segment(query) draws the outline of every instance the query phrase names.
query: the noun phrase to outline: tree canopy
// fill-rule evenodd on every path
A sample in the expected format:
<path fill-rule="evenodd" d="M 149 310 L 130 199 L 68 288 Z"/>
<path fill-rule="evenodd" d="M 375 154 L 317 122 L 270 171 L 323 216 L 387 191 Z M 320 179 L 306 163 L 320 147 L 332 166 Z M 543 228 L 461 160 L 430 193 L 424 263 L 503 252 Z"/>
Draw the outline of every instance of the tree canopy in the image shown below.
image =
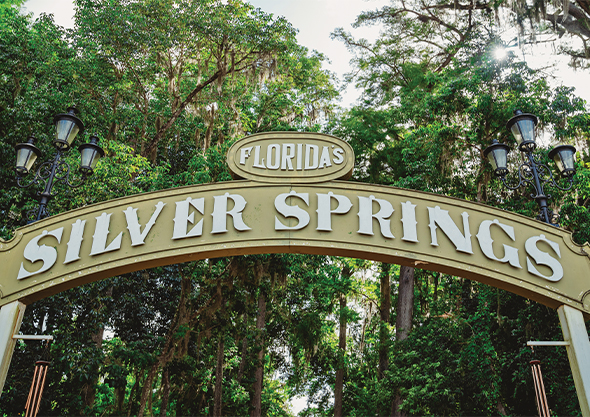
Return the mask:
<path fill-rule="evenodd" d="M 234 140 L 253 133 L 277 130 L 321 131 L 344 138 L 353 147 L 357 160 L 352 180 L 445 194 L 537 217 L 537 207 L 528 190 L 509 192 L 495 180 L 482 152 L 495 139 L 514 145 L 505 123 L 516 108 L 538 115 L 544 135 L 562 143 L 575 143 L 580 150 L 573 194 L 551 189 L 552 203 L 579 243 L 588 241 L 590 188 L 587 145 L 590 126 L 587 104 L 568 88 L 552 88 L 544 73 L 530 69 L 514 56 L 498 61 L 492 53 L 501 42 L 494 11 L 504 4 L 395 1 L 383 9 L 361 14 L 356 24 L 378 24 L 383 30 L 376 42 L 360 40 L 338 28 L 333 34 L 354 52 L 354 73 L 348 80 L 363 91 L 359 104 L 349 109 L 339 109 L 335 76 L 321 67 L 327 57 L 297 44 L 292 24 L 239 0 L 76 0 L 75 27 L 69 31 L 58 26 L 48 14 L 34 20 L 20 12 L 15 2 L 0 4 L 0 157 L 5 162 L 14 160 L 14 146 L 34 133 L 45 156 L 51 155 L 52 116 L 75 104 L 90 134 L 97 133 L 106 152 L 91 180 L 78 189 L 61 188 L 49 207 L 53 214 L 118 197 L 179 186 L 232 180 L 224 158 Z M 536 411 L 527 340 L 561 340 L 556 312 L 514 294 L 445 274 L 354 259 L 274 254 L 211 259 L 136 272 L 71 289 L 28 306 L 21 331 L 26 334 L 51 334 L 56 338 L 46 353 L 38 342 L 19 342 L 0 402 L 0 414 L 13 416 L 23 411 L 36 358 L 49 357 L 51 364 L 40 413 L 44 415 L 257 415 L 290 416 L 292 398 L 306 396 L 308 405 L 298 415 L 533 415 Z M 579 408 L 564 348 L 539 348 L 533 356 L 542 360 L 550 408 L 558 415 L 579 415 Z M 11 163 L 1 164 L 0 237 L 7 239 L 27 221 L 27 211 L 35 207 L 35 190 L 17 188 Z M 78 152 L 74 148 L 65 158 L 76 166 Z M 539 156 L 547 154 L 547 146 L 539 147 Z"/>

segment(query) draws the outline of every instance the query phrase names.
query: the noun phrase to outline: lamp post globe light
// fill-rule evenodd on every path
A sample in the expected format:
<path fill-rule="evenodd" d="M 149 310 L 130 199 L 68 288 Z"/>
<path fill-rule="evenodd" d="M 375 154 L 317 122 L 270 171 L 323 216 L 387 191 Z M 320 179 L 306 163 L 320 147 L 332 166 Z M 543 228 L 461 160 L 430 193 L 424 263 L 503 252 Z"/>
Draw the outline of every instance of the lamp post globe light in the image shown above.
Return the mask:
<path fill-rule="evenodd" d="M 32 179 L 25 183 L 24 178 L 28 175 L 37 159 L 43 154 L 35 145 L 36 138 L 31 135 L 25 143 L 20 143 L 15 146 L 16 154 L 16 167 L 17 183 L 19 187 L 24 188 L 37 184 L 44 184 L 44 190 L 38 193 L 39 199 L 39 207 L 27 215 L 32 222 L 37 221 L 50 215 L 47 206 L 49 202 L 57 193 L 52 192 L 54 184 L 62 181 L 71 188 L 79 187 L 93 172 L 98 160 L 104 155 L 104 151 L 98 144 L 99 139 L 95 136 L 90 136 L 90 142 L 79 146 L 81 160 L 79 169 L 82 177 L 72 182 L 70 166 L 62 159 L 63 153 L 69 149 L 78 134 L 84 132 L 84 124 L 77 116 L 78 112 L 75 107 L 69 107 L 66 114 L 59 114 L 54 117 L 56 132 L 53 142 L 57 152 L 52 160 L 42 163 L 36 170 Z"/>
<path fill-rule="evenodd" d="M 568 183 L 564 188 L 558 185 L 549 167 L 543 163 L 534 152 L 536 148 L 536 127 L 538 120 L 536 116 L 516 110 L 513 117 L 508 121 L 506 127 L 513 133 L 518 145 L 518 150 L 523 154 L 524 162 L 518 167 L 518 180 L 517 184 L 511 184 L 507 179 L 508 170 L 507 166 L 510 147 L 494 139 L 491 145 L 484 150 L 484 157 L 487 157 L 493 168 L 495 174 L 508 189 L 515 190 L 521 187 L 532 186 L 535 192 L 530 196 L 535 199 L 539 207 L 538 219 L 553 226 L 559 226 L 558 220 L 559 216 L 548 207 L 548 200 L 552 197 L 544 192 L 543 184 L 549 184 L 563 191 L 567 191 L 572 188 L 575 171 L 575 158 L 576 148 L 570 145 L 560 145 L 553 148 L 549 153 L 549 157 L 554 160 L 562 178 L 566 179 Z"/>

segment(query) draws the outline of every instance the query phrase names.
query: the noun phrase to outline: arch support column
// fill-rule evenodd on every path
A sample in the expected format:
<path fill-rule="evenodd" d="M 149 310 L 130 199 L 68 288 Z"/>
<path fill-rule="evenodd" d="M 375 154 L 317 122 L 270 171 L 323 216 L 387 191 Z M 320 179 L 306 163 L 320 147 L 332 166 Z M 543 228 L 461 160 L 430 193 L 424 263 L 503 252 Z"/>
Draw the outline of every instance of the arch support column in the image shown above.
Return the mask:
<path fill-rule="evenodd" d="M 16 342 L 16 340 L 12 337 L 19 332 L 26 306 L 22 303 L 18 301 L 14 301 L 5 305 L 0 308 L 0 393 L 0 397 L 2 392 L 12 357 Z"/>
<path fill-rule="evenodd" d="M 578 397 L 582 414 L 584 416 L 590 416 L 590 343 L 584 319 L 582 312 L 567 305 L 563 305 L 558 308 L 558 313 L 562 329 L 564 340 L 570 344 L 567 347 L 567 352 Z"/>

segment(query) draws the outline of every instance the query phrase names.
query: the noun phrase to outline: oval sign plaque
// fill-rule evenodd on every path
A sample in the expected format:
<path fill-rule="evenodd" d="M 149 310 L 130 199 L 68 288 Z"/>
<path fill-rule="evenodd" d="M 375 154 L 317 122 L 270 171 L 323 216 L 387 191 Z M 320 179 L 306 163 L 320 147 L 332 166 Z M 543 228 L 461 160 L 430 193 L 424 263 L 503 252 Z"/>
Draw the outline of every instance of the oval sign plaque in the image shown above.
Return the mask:
<path fill-rule="evenodd" d="M 243 178 L 258 181 L 276 183 L 296 181 L 309 183 L 322 182 L 337 179 L 348 179 L 352 174 L 354 163 L 354 153 L 349 144 L 338 138 L 327 134 L 302 132 L 266 132 L 245 137 L 234 143 L 228 152 L 227 161 L 234 178 Z"/>

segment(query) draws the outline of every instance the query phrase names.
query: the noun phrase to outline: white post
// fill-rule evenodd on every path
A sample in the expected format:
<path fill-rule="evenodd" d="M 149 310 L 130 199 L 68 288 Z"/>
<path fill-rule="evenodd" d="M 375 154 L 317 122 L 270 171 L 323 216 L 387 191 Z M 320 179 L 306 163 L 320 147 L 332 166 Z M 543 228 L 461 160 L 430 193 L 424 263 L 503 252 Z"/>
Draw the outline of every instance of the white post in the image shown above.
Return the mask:
<path fill-rule="evenodd" d="M 12 337 L 19 332 L 26 305 L 18 301 L 14 301 L 1 307 L 0 312 L 0 394 L 1 395 L 9 368 L 16 342 L 16 340 Z"/>
<path fill-rule="evenodd" d="M 558 308 L 558 313 L 565 341 L 570 343 L 566 347 L 581 410 L 583 416 L 590 416 L 590 343 L 582 312 L 566 305 L 563 305 Z"/>

